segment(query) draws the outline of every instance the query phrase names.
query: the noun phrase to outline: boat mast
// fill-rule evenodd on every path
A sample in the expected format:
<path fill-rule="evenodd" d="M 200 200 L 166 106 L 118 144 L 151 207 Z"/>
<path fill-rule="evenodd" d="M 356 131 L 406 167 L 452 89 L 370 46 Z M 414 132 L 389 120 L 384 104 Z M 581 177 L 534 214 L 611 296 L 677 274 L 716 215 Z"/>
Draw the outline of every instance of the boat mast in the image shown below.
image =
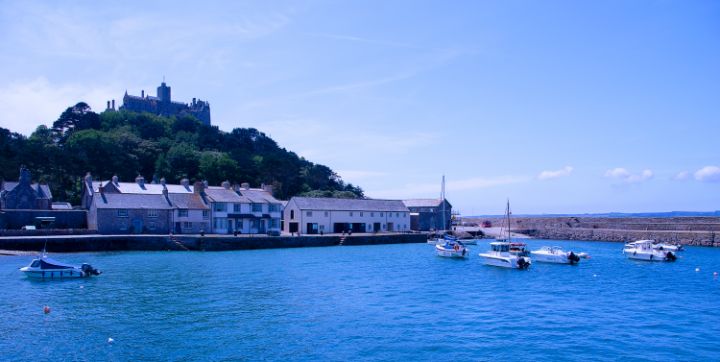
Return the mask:
<path fill-rule="evenodd" d="M 506 213 L 507 221 L 508 229 L 507 227 L 508 235 L 508 242 L 511 242 L 511 232 L 510 227 L 511 229 L 510 218 L 510 212 L 509 199 L 507 199 Z"/>
<path fill-rule="evenodd" d="M 445 208 L 445 177 L 443 174 L 442 179 L 441 192 L 442 212 L 441 218 L 442 218 L 443 227 L 443 231 L 447 230 L 446 229 Z"/>

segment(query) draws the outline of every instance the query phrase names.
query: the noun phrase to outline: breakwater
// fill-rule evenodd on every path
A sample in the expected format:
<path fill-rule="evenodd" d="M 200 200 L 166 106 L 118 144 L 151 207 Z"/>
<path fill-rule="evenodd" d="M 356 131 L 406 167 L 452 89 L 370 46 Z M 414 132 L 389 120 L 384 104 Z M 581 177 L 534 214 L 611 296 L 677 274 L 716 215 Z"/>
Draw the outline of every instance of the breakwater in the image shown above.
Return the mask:
<path fill-rule="evenodd" d="M 207 236 L 191 235 L 83 235 L 39 237 L 0 237 L 0 249 L 24 251 L 39 251 L 47 244 L 47 249 L 52 252 L 116 251 L 163 251 L 167 250 L 188 251 L 217 251 L 306 247 L 318 247 L 344 245 L 366 245 L 412 243 L 424 243 L 427 235 L 421 234 L 382 234 L 378 235 L 366 235 L 340 236 L 331 235 L 321 236 L 280 236 L 276 237 L 266 236 L 227 236 L 211 235 Z"/>
<path fill-rule="evenodd" d="M 679 243 L 685 245 L 708 246 L 720 247 L 720 217 L 671 217 L 667 218 L 623 217 L 518 217 L 512 219 L 512 229 L 532 237 L 546 239 L 553 239 L 611 241 L 622 242 L 643 239 L 652 239 L 664 242 Z M 500 219 L 479 219 L 480 222 L 487 220 L 492 222 L 494 226 L 500 226 Z"/>

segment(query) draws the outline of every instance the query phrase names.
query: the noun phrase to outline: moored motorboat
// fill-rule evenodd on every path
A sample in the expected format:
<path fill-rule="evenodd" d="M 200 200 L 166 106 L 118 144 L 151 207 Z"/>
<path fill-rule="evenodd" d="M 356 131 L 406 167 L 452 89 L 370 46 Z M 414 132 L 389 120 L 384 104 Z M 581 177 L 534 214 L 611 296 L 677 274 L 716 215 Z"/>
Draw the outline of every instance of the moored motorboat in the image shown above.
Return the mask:
<path fill-rule="evenodd" d="M 656 246 L 652 240 L 640 240 L 635 242 L 626 244 L 622 252 L 630 259 L 652 261 L 674 261 L 678 258 L 673 251 L 668 251 L 656 248 Z"/>
<path fill-rule="evenodd" d="M 510 243 L 506 242 L 492 242 L 490 251 L 484 253 L 480 253 L 479 256 L 484 264 L 494 266 L 518 269 L 526 269 L 530 267 L 531 263 L 531 258 L 517 255 L 510 252 Z"/>
<path fill-rule="evenodd" d="M 515 242 L 510 241 L 509 244 L 509 252 L 516 255 L 521 256 L 526 256 L 524 257 L 530 256 L 530 252 L 527 249 L 527 244 L 520 242 L 515 241 Z"/>
<path fill-rule="evenodd" d="M 531 255 L 533 259 L 538 262 L 554 263 L 565 264 L 571 264 L 571 265 L 579 263 L 581 258 L 580 254 L 577 254 L 572 251 L 565 251 L 559 247 L 551 247 L 545 246 L 540 249 L 532 251 Z"/>
<path fill-rule="evenodd" d="M 38 258 L 32 260 L 32 261 L 28 266 L 20 268 L 20 271 L 30 278 L 37 279 L 57 279 L 80 278 L 96 275 L 100 275 L 100 272 L 89 264 L 84 263 L 79 266 L 64 263 L 48 258 L 44 251 Z"/>
<path fill-rule="evenodd" d="M 457 258 L 465 258 L 469 256 L 469 249 L 467 249 L 463 243 L 459 241 L 452 237 L 445 236 L 444 241 L 439 243 L 435 245 L 436 252 L 438 256 L 444 257 Z"/>

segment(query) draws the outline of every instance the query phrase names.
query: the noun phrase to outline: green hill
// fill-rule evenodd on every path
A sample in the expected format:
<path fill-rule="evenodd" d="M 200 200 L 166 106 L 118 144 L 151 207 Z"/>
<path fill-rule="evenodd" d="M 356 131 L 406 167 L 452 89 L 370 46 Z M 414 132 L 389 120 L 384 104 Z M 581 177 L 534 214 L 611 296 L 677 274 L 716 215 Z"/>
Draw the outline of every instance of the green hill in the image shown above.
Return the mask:
<path fill-rule="evenodd" d="M 132 181 L 139 174 L 157 181 L 163 177 L 170 183 L 177 183 L 181 179 L 206 180 L 212 185 L 219 185 L 222 181 L 247 182 L 253 185 L 273 184 L 276 198 L 285 199 L 300 194 L 346 197 L 363 197 L 362 188 L 346 183 L 327 166 L 313 163 L 279 146 L 268 136 L 254 128 L 237 128 L 229 132 L 220 131 L 217 127 L 204 125 L 191 116 L 167 117 L 124 111 L 106 111 L 100 114 L 93 112 L 87 104 L 79 103 L 63 112 L 51 128 L 40 125 L 29 138 L 0 127 L 0 179 L 17 180 L 20 165 L 25 164 L 33 173 L 33 178 L 49 183 L 56 200 L 78 203 L 81 190 L 81 178 L 90 171 L 95 179 L 108 180 L 115 174 L 123 181 Z"/>

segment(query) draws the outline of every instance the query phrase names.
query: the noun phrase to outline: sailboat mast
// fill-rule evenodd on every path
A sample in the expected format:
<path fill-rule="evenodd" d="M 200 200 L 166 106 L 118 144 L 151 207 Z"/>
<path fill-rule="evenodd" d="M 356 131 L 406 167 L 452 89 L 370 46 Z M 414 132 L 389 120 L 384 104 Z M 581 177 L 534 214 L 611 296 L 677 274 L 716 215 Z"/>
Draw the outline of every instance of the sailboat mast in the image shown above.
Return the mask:
<path fill-rule="evenodd" d="M 508 242 L 512 241 L 511 240 L 511 232 L 510 227 L 511 229 L 510 218 L 510 212 L 509 199 L 507 200 L 506 213 L 507 221 L 508 229 L 507 227 L 508 235 Z"/>
<path fill-rule="evenodd" d="M 441 219 L 442 217 L 443 227 L 443 231 L 446 230 L 445 207 L 445 177 L 443 174 L 442 178 L 441 191 L 442 212 Z"/>

